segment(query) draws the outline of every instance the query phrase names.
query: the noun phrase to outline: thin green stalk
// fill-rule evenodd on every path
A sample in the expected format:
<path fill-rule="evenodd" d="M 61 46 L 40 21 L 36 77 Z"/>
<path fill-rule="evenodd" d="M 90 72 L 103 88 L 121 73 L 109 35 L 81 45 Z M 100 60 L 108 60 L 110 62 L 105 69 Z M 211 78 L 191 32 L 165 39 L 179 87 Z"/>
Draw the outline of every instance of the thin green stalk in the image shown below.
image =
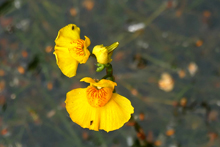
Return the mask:
<path fill-rule="evenodd" d="M 156 64 L 164 68 L 174 71 L 179 71 L 179 68 L 172 68 L 171 65 L 168 64 L 163 61 L 157 59 L 149 55 L 145 54 L 143 54 L 142 57 L 143 57 L 155 64 Z"/>
<path fill-rule="evenodd" d="M 139 139 L 141 146 L 143 146 L 147 147 L 148 145 L 148 144 L 145 138 L 146 138 L 142 128 L 138 123 L 138 122 L 135 121 L 133 115 L 131 115 L 131 119 L 130 120 L 134 122 L 134 128 L 138 135 L 142 135 L 137 137 L 139 137 Z M 105 65 L 106 69 L 106 76 L 103 77 L 106 78 L 104 77 L 108 78 L 107 77 L 112 81 L 114 82 L 115 80 L 114 81 L 113 70 L 112 66 L 109 62 L 109 64 Z M 113 92 L 116 92 L 115 88 Z"/>
<path fill-rule="evenodd" d="M 162 3 L 155 12 L 146 19 L 145 15 L 144 17 L 142 17 L 138 14 L 137 13 L 130 10 L 129 9 L 128 13 L 135 18 L 139 19 L 140 21 L 144 20 L 146 20 L 142 22 L 145 24 L 145 28 L 149 26 L 164 10 L 166 10 L 167 5 L 165 4 L 167 3 Z M 120 43 L 120 47 L 122 47 L 129 43 L 133 40 L 137 38 L 140 34 L 141 33 L 133 33 L 135 34 L 131 35 L 131 37 L 127 37 L 127 35 L 124 35 L 120 42 L 124 42 L 122 43 Z M 123 5 L 121 5 L 121 6 L 125 9 Z M 122 41 L 123 40 L 125 41 Z"/>
<path fill-rule="evenodd" d="M 113 69 L 111 64 L 109 63 L 105 65 L 106 71 L 106 75 L 101 79 L 105 79 L 110 78 L 108 79 L 114 82 L 115 80 L 113 74 Z"/>
<path fill-rule="evenodd" d="M 193 86 L 191 84 L 185 87 L 176 95 L 176 99 L 179 100 L 183 97 L 183 95 Z"/>
<path fill-rule="evenodd" d="M 101 146 L 103 147 L 107 147 L 107 145 L 105 141 L 105 139 L 101 133 L 102 132 L 94 132 L 95 134 L 98 138 L 101 143 Z"/>
<path fill-rule="evenodd" d="M 63 113 L 58 110 L 57 109 L 57 107 L 55 103 L 47 93 L 45 90 L 42 90 L 42 91 L 44 94 L 46 99 L 51 106 L 52 107 L 56 110 L 58 117 L 60 117 L 60 119 L 64 124 L 64 125 L 69 133 L 70 133 L 75 140 L 78 147 L 82 147 L 82 145 L 81 141 L 77 135 L 73 130 L 73 129 L 67 119 Z"/>
<path fill-rule="evenodd" d="M 58 133 L 64 136 L 68 141 L 73 143 L 74 144 L 75 143 L 74 140 L 72 140 L 71 136 L 69 136 L 61 129 L 57 127 L 54 128 L 53 125 L 52 127 L 50 123 L 45 123 L 43 124 L 54 130 Z"/>

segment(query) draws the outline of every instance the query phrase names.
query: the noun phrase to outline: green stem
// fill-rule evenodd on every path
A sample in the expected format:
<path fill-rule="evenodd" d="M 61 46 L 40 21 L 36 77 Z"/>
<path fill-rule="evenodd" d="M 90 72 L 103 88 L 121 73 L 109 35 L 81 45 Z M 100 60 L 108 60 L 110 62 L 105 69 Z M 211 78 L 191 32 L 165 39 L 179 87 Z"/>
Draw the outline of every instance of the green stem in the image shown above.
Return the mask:
<path fill-rule="evenodd" d="M 114 82 L 115 80 L 113 74 L 113 69 L 111 64 L 109 63 L 105 65 L 106 71 L 106 75 L 101 79 L 105 79 L 110 78 L 108 79 Z"/>
<path fill-rule="evenodd" d="M 146 139 L 146 136 L 142 128 L 137 122 L 137 120 L 136 122 L 133 115 L 131 115 L 130 121 L 133 121 L 134 123 L 134 128 L 138 135 L 140 144 L 142 147 L 148 147 L 149 144 L 148 143 Z"/>
<path fill-rule="evenodd" d="M 45 90 L 42 90 L 42 92 L 45 96 L 45 98 L 51 106 L 51 107 L 55 109 L 57 113 L 56 113 L 59 118 L 60 116 L 60 119 L 63 123 L 69 133 L 73 138 L 75 142 L 78 147 L 82 147 L 82 145 L 81 141 L 79 137 L 73 129 L 69 122 L 65 116 L 66 115 L 62 114 L 63 113 L 55 108 L 57 108 L 56 104 L 46 92 Z"/>
<path fill-rule="evenodd" d="M 109 74 L 105 75 L 106 76 L 102 77 L 102 79 L 106 79 L 112 75 L 107 75 Z"/>
<path fill-rule="evenodd" d="M 138 123 L 139 122 L 135 121 L 133 115 L 131 115 L 131 117 L 130 121 L 133 121 L 134 123 L 134 128 L 137 133 L 138 134 L 142 136 L 143 137 L 139 137 L 138 135 L 141 146 L 146 147 L 148 146 L 148 143 L 145 138 L 146 138 L 146 137 L 142 128 Z M 113 69 L 111 64 L 109 63 L 105 65 L 106 71 L 106 75 L 101 79 L 105 79 L 108 78 L 112 81 L 114 82 L 115 80 L 113 74 Z M 116 92 L 115 88 L 113 92 L 115 93 Z"/>

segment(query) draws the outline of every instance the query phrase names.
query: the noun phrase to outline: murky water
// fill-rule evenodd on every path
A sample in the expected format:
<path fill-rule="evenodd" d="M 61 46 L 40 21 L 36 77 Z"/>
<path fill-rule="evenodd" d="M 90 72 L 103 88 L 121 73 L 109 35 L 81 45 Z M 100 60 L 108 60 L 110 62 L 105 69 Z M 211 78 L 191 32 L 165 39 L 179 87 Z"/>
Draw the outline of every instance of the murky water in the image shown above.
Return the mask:
<path fill-rule="evenodd" d="M 65 97 L 67 92 L 74 88 L 85 87 L 87 85 L 78 81 L 86 75 L 95 78 L 101 78 L 105 72 L 95 73 L 95 60 L 91 57 L 85 65 L 80 65 L 76 77 L 69 79 L 62 74 L 57 65 L 53 53 L 54 41 L 59 29 L 70 23 L 77 24 L 81 29 L 81 38 L 85 35 L 91 39 L 90 51 L 97 44 L 109 45 L 117 40 L 120 44 L 114 53 L 112 63 L 117 84 L 117 92 L 131 100 L 135 110 L 134 117 L 143 129 L 146 136 L 146 140 L 154 146 L 171 147 L 220 147 L 220 141 L 218 135 L 220 131 L 219 115 L 220 105 L 220 57 L 219 37 L 220 27 L 219 11 L 220 1 L 216 0 L 209 1 L 201 0 L 173 0 L 161 1 L 139 0 L 133 1 L 123 0 L 119 1 L 115 0 L 108 1 L 94 0 L 72 0 L 62 1 L 46 0 L 34 1 L 22 0 L 8 1 L 0 1 L 0 104 L 2 109 L 0 113 L 0 147 L 76 147 L 89 146 L 112 147 L 139 146 L 137 134 L 132 126 L 126 125 L 120 129 L 109 133 L 103 131 L 97 132 L 84 129 L 71 121 L 65 109 Z"/>

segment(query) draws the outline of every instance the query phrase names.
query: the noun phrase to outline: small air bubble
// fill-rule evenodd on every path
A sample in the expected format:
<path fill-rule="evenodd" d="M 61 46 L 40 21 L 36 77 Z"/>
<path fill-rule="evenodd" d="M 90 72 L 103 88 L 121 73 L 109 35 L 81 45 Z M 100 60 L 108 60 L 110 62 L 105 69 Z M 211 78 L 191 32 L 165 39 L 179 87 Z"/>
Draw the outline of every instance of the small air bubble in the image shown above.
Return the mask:
<path fill-rule="evenodd" d="M 19 0 L 15 0 L 14 3 L 15 8 L 19 9 L 21 6 L 21 1 Z"/>
<path fill-rule="evenodd" d="M 129 32 L 135 32 L 145 28 L 145 24 L 143 23 L 136 23 L 138 24 L 134 24 L 127 27 L 129 28 L 127 28 Z"/>
<path fill-rule="evenodd" d="M 11 94 L 10 98 L 11 96 L 11 99 L 15 99 L 16 97 L 16 95 L 15 94 Z"/>
<path fill-rule="evenodd" d="M 13 59 L 14 58 L 14 54 L 13 53 L 9 53 L 9 59 Z"/>
<path fill-rule="evenodd" d="M 189 43 L 188 45 L 188 42 L 183 42 L 182 46 L 184 47 L 188 47 Z"/>
<path fill-rule="evenodd" d="M 163 32 L 162 35 L 163 38 L 167 38 L 168 37 L 168 33 L 167 32 Z"/>
<path fill-rule="evenodd" d="M 217 101 L 217 105 L 220 106 L 220 101 Z"/>
<path fill-rule="evenodd" d="M 130 136 L 127 137 L 127 142 L 128 146 L 132 146 L 134 142 L 132 137 Z"/>

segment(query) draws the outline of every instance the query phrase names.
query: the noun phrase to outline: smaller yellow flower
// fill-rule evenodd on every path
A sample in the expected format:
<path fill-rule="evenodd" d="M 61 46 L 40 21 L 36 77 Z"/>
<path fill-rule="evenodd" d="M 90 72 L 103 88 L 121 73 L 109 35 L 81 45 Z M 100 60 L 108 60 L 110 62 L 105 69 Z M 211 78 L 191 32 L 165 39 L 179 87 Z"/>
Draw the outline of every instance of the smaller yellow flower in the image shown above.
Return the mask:
<path fill-rule="evenodd" d="M 78 27 L 74 24 L 70 24 L 66 26 L 59 30 L 57 37 L 55 41 L 56 44 L 54 54 L 56 58 L 57 64 L 63 73 L 65 75 L 68 77 L 72 77 L 76 75 L 77 68 L 79 63 L 81 64 L 86 63 L 90 55 L 90 53 L 88 49 L 87 48 L 90 44 L 90 40 L 89 38 L 85 36 L 85 40 L 80 39 L 80 28 Z"/>
<path fill-rule="evenodd" d="M 91 84 L 86 88 L 80 88 L 74 89 L 67 93 L 66 99 L 65 104 L 66 102 L 66 109 L 69 114 L 72 121 L 84 128 L 88 128 L 96 131 L 100 130 L 104 130 L 108 132 L 118 129 L 124 125 L 130 118 L 132 113 L 134 113 L 134 109 L 132 106 L 130 101 L 126 98 L 116 93 L 113 93 L 114 88 L 117 84 L 109 80 L 103 79 L 97 82 L 91 78 L 87 77 L 80 80 Z"/>
<path fill-rule="evenodd" d="M 112 61 L 111 57 L 113 53 L 113 50 L 117 48 L 119 44 L 120 43 L 116 42 L 112 44 L 112 45 L 104 47 L 103 45 L 97 45 L 93 48 L 93 52 L 92 53 L 96 56 L 97 60 L 98 63 L 102 64 L 106 64 L 111 62 Z"/>

